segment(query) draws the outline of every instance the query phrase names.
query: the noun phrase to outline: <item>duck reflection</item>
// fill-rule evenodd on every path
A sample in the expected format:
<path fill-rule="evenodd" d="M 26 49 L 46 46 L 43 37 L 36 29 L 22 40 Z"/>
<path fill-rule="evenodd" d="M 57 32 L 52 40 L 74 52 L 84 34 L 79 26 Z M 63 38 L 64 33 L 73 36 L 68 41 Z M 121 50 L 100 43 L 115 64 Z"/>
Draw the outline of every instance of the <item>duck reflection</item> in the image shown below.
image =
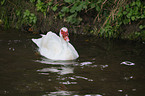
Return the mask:
<path fill-rule="evenodd" d="M 77 92 L 69 91 L 57 91 L 55 92 L 50 92 L 49 94 L 41 95 L 44 96 L 69 96 L 74 94 L 75 93 Z"/>
<path fill-rule="evenodd" d="M 69 92 L 67 87 L 65 83 L 64 85 L 64 82 L 71 82 L 65 79 L 69 78 L 67 76 L 67 74 L 73 74 L 74 72 L 74 65 L 78 63 L 75 61 L 54 61 L 49 59 L 43 58 L 41 60 L 37 60 L 35 61 L 43 64 L 47 64 L 50 66 L 46 68 L 43 68 L 36 71 L 40 73 L 39 74 L 47 75 L 52 76 L 51 72 L 52 73 L 57 73 L 57 75 L 52 75 L 57 77 L 55 77 L 55 78 L 57 82 L 57 84 L 54 84 L 54 88 L 57 90 L 53 92 L 50 92 L 47 94 L 41 96 L 55 96 L 60 95 L 62 96 L 67 95 L 71 95 L 74 93 L 70 91 Z"/>
<path fill-rule="evenodd" d="M 48 75 L 48 73 L 53 72 L 51 73 L 56 73 L 62 75 L 74 73 L 74 69 L 73 65 L 77 63 L 76 61 L 55 61 L 48 59 L 44 58 L 41 60 L 36 60 L 36 62 L 39 62 L 44 64 L 55 65 L 59 65 L 55 67 L 54 66 L 47 68 L 45 68 L 37 70 L 39 72 L 41 73 L 39 74 L 43 74 Z"/>
<path fill-rule="evenodd" d="M 64 61 L 62 60 L 58 60 L 56 61 L 45 58 L 41 58 L 41 60 L 37 60 L 34 62 L 44 63 L 42 64 L 47 64 L 52 65 L 50 64 L 57 65 L 72 65 L 77 63 L 79 63 L 74 60 L 68 60 Z"/>
<path fill-rule="evenodd" d="M 51 72 L 60 74 L 61 75 L 69 74 L 73 73 L 74 68 L 66 66 L 62 67 L 58 67 L 44 68 L 36 71 L 43 73 L 41 74 L 46 74 L 47 76 L 47 72 Z"/>

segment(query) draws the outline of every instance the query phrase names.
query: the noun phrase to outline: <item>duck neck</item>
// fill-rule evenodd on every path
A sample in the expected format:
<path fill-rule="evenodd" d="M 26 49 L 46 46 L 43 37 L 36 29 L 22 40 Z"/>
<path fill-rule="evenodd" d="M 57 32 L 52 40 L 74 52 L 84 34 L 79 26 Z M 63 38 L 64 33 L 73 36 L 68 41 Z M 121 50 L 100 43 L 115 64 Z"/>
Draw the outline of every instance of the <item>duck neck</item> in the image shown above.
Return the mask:
<path fill-rule="evenodd" d="M 65 38 L 61 37 L 60 36 L 61 40 L 61 41 L 64 47 L 67 47 L 68 46 L 68 42 L 63 39 Z"/>

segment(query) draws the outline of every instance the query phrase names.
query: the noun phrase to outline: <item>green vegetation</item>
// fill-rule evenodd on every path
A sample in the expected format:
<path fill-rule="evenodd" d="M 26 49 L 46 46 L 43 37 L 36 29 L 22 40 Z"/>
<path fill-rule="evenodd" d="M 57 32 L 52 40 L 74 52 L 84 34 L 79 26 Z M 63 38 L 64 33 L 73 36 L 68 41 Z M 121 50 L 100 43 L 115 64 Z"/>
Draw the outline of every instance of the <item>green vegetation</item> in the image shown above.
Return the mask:
<path fill-rule="evenodd" d="M 36 14 L 30 13 L 30 11 L 29 10 L 25 10 L 25 12 L 23 14 L 23 19 L 26 24 L 36 24 L 37 18 L 35 15 Z"/>
<path fill-rule="evenodd" d="M 61 20 L 61 21 L 77 28 L 79 28 L 83 29 L 83 32 L 86 33 L 94 34 L 100 37 L 105 38 L 125 38 L 135 40 L 144 40 L 145 34 L 145 29 L 144 31 L 145 25 L 145 2 L 140 0 L 87 0 L 15 0 L 9 1 L 11 0 L 2 0 L 0 3 L 2 7 L 0 7 L 0 20 L 4 22 L 4 26 L 9 27 L 11 22 L 12 23 L 14 24 L 16 28 L 20 28 L 23 25 L 28 25 L 35 26 L 40 25 L 38 21 L 42 21 L 42 18 L 46 19 L 45 22 L 50 24 L 50 27 L 53 21 Z M 124 31 L 128 28 L 125 26 L 136 26 L 136 28 L 132 28 L 131 32 L 126 32 Z M 10 12 L 6 12 L 5 10 L 9 9 L 9 6 L 13 7 L 13 11 L 11 8 Z M 47 21 L 47 18 L 53 18 L 52 21 Z M 12 14 L 11 16 L 8 14 Z"/>

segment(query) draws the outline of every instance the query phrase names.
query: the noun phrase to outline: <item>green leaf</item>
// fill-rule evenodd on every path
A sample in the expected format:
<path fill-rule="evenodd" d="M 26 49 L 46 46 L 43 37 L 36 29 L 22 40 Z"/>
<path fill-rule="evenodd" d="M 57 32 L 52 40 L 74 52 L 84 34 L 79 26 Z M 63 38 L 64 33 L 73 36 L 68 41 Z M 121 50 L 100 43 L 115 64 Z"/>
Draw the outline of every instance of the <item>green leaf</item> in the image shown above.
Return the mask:
<path fill-rule="evenodd" d="M 131 3 L 131 6 L 135 6 L 136 2 L 135 4 L 135 1 Z"/>
<path fill-rule="evenodd" d="M 145 26 L 141 25 L 138 27 L 142 30 L 144 27 Z"/>
<path fill-rule="evenodd" d="M 69 8 L 65 6 L 60 10 L 63 12 L 69 12 Z"/>
<path fill-rule="evenodd" d="M 85 2 L 87 6 L 89 4 L 89 0 L 87 0 Z"/>
<path fill-rule="evenodd" d="M 143 13 L 141 16 L 141 19 L 145 18 L 145 15 Z"/>
<path fill-rule="evenodd" d="M 84 2 L 82 5 L 83 10 L 84 9 L 87 9 L 87 4 Z"/>
<path fill-rule="evenodd" d="M 52 7 L 52 10 L 55 12 L 57 10 L 57 6 L 59 5 L 54 5 L 56 6 Z"/>
<path fill-rule="evenodd" d="M 86 9 L 87 9 L 87 5 L 83 5 L 83 8 Z"/>
<path fill-rule="evenodd" d="M 100 11 L 101 8 L 97 5 L 96 8 L 97 11 Z"/>
<path fill-rule="evenodd" d="M 122 13 L 119 11 L 117 14 L 118 17 L 121 16 Z"/>
<path fill-rule="evenodd" d="M 36 15 L 33 19 L 33 23 L 35 24 L 37 20 L 37 19 Z"/>
<path fill-rule="evenodd" d="M 37 0 L 37 3 L 41 3 L 41 0 Z"/>
<path fill-rule="evenodd" d="M 16 10 L 16 15 L 19 16 L 20 16 L 21 13 L 20 10 Z"/>
<path fill-rule="evenodd" d="M 103 0 L 97 0 L 96 4 L 98 4 L 102 3 Z"/>
<path fill-rule="evenodd" d="M 25 10 L 23 17 L 24 18 L 30 15 L 30 11 L 29 10 Z"/>
<path fill-rule="evenodd" d="M 2 0 L 1 3 L 1 5 L 4 5 L 5 1 L 6 0 Z"/>
<path fill-rule="evenodd" d="M 125 11 L 123 11 L 123 14 L 126 15 L 128 13 Z"/>
<path fill-rule="evenodd" d="M 142 17 L 138 15 L 137 14 L 136 18 L 139 19 Z"/>
<path fill-rule="evenodd" d="M 81 11 L 83 7 L 83 6 L 82 2 L 76 9 L 76 11 Z"/>
<path fill-rule="evenodd" d="M 128 4 L 124 7 L 129 8 L 129 5 Z"/>
<path fill-rule="evenodd" d="M 72 8 L 71 6 L 70 12 L 73 13 L 75 12 L 76 8 L 74 5 Z"/>
<path fill-rule="evenodd" d="M 67 17 L 67 22 L 69 22 L 69 23 L 73 24 L 78 22 L 76 17 L 77 15 L 76 11 L 75 13 Z"/>
<path fill-rule="evenodd" d="M 73 3 L 75 1 L 73 0 L 63 0 L 67 3 Z"/>
<path fill-rule="evenodd" d="M 46 17 L 46 12 L 43 12 L 44 17 Z"/>
<path fill-rule="evenodd" d="M 141 5 L 141 4 L 140 0 L 137 0 L 136 3 L 136 4 L 139 8 Z"/>
<path fill-rule="evenodd" d="M 90 5 L 92 9 L 93 8 L 95 7 L 95 3 L 93 3 Z"/>
<path fill-rule="evenodd" d="M 124 19 L 123 22 L 124 24 L 128 24 L 130 21 L 130 19 Z"/>
<path fill-rule="evenodd" d="M 52 2 L 48 2 L 48 5 L 51 6 L 52 4 Z"/>
<path fill-rule="evenodd" d="M 30 20 L 33 20 L 33 17 L 29 17 Z"/>
<path fill-rule="evenodd" d="M 34 17 L 36 15 L 33 13 L 31 13 L 31 16 Z"/>
<path fill-rule="evenodd" d="M 31 3 L 33 3 L 37 0 L 30 0 Z"/>
<path fill-rule="evenodd" d="M 135 20 L 135 16 L 133 16 L 131 18 L 133 22 Z"/>
<path fill-rule="evenodd" d="M 59 16 L 61 20 L 62 18 L 63 17 L 65 16 L 65 13 L 59 12 Z"/>
<path fill-rule="evenodd" d="M 131 18 L 132 14 L 131 12 L 127 14 L 127 18 Z"/>

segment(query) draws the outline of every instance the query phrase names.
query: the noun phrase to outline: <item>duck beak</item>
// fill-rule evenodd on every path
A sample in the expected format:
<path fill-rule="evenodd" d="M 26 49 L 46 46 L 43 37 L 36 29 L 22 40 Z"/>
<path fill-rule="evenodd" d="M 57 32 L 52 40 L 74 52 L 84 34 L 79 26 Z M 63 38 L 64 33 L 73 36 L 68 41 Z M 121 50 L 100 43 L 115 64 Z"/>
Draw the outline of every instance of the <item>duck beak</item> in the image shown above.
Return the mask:
<path fill-rule="evenodd" d="M 70 41 L 68 36 L 65 36 L 64 39 L 65 41 L 69 42 Z"/>

